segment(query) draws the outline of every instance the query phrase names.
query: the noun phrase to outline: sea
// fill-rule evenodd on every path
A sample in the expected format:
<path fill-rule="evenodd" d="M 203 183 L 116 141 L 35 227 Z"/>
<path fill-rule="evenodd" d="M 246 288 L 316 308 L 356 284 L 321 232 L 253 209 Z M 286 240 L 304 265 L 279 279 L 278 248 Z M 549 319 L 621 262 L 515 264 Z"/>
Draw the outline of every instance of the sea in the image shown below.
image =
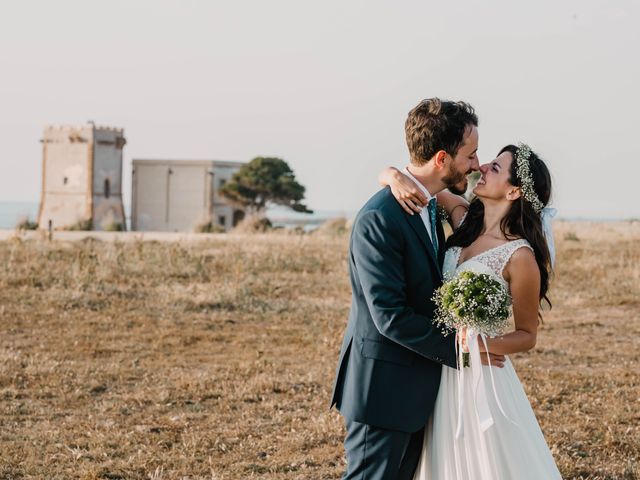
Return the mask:
<path fill-rule="evenodd" d="M 274 207 L 267 210 L 267 215 L 274 226 L 287 228 L 292 227 L 301 227 L 306 230 L 311 230 L 327 220 L 334 218 L 343 217 L 349 219 L 354 218 L 357 212 L 353 211 L 322 210 L 309 214 L 295 212 L 283 207 Z M 26 219 L 33 221 L 37 219 L 39 206 L 39 202 L 27 201 L 0 201 L 0 230 L 14 229 L 18 223 Z M 129 211 L 128 205 L 125 204 L 125 212 Z M 129 220 L 127 217 L 127 223 L 129 226 Z"/>
<path fill-rule="evenodd" d="M 298 213 L 284 207 L 274 207 L 267 210 L 267 215 L 274 226 L 287 228 L 300 227 L 307 231 L 312 230 L 327 220 L 335 218 L 344 218 L 351 220 L 356 217 L 357 211 L 345 210 L 317 210 L 310 214 Z M 0 230 L 14 229 L 18 223 L 25 219 L 36 221 L 40 202 L 28 201 L 0 201 Z M 595 218 L 573 217 L 562 217 L 557 220 L 574 221 L 609 222 L 632 220 L 627 218 Z M 129 206 L 125 203 L 125 212 L 129 212 Z M 130 225 L 128 217 L 126 225 Z"/>
<path fill-rule="evenodd" d="M 0 201 L 0 229 L 11 229 L 15 228 L 17 224 L 23 220 L 27 219 L 35 221 L 38 214 L 39 202 L 27 201 Z"/>

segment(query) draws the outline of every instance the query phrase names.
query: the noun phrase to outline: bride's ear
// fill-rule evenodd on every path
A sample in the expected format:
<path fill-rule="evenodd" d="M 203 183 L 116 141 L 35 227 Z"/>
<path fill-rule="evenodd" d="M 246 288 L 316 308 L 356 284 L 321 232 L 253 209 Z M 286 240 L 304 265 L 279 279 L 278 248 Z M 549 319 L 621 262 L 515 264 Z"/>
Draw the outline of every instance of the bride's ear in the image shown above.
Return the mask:
<path fill-rule="evenodd" d="M 520 187 L 513 187 L 511 188 L 510 188 L 506 195 L 507 200 L 514 201 L 520 198 L 522 194 L 521 191 Z"/>

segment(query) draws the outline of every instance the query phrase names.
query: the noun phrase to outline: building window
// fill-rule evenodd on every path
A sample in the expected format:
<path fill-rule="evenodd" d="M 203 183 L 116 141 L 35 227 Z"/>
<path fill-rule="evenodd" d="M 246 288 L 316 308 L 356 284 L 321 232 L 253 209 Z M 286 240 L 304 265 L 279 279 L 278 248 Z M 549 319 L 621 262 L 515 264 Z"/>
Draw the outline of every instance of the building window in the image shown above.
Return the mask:
<path fill-rule="evenodd" d="M 109 179 L 105 179 L 104 186 L 104 192 L 105 198 L 109 198 L 110 196 L 110 183 Z"/>
<path fill-rule="evenodd" d="M 219 188 L 221 188 L 225 185 L 226 181 L 226 179 L 222 178 L 219 181 Z"/>
<path fill-rule="evenodd" d="M 65 186 L 68 182 L 68 177 L 65 176 L 63 179 L 63 183 Z"/>
<path fill-rule="evenodd" d="M 218 219 L 219 225 L 224 226 L 226 226 L 226 216 L 222 215 L 218 217 Z"/>

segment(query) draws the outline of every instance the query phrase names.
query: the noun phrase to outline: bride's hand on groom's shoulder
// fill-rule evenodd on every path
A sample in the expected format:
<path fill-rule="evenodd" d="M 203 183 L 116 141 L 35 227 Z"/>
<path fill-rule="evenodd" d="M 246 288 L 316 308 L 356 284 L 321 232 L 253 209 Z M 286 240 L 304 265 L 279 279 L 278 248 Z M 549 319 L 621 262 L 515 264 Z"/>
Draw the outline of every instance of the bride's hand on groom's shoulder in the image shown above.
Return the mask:
<path fill-rule="evenodd" d="M 420 213 L 423 207 L 427 205 L 427 198 L 415 183 L 408 177 L 394 167 L 387 167 L 379 174 L 379 181 L 382 186 L 389 186 L 393 195 L 404 210 L 409 214 Z"/>

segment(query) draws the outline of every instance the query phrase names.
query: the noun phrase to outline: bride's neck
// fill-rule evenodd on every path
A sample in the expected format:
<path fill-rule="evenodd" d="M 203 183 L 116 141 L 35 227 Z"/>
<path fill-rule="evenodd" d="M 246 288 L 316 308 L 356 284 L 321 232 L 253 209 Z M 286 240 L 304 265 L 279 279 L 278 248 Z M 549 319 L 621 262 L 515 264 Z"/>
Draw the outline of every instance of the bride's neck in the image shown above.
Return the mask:
<path fill-rule="evenodd" d="M 484 206 L 484 211 L 483 228 L 481 233 L 493 236 L 497 238 L 505 238 L 505 236 L 501 230 L 501 221 L 508 213 L 510 206 L 509 204 L 493 204 L 489 202 L 483 202 Z"/>

